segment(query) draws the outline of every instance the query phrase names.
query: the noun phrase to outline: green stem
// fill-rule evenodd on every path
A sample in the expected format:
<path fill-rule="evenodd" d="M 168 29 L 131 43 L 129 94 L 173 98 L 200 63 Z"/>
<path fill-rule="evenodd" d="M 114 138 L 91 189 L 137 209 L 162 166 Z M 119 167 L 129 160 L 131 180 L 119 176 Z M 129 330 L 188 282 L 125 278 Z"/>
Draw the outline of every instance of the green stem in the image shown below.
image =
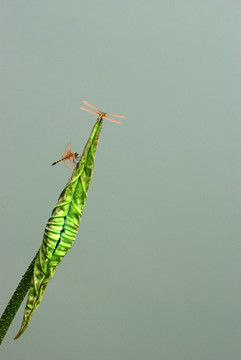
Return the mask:
<path fill-rule="evenodd" d="M 31 281 L 33 274 L 34 265 L 38 252 L 37 253 L 23 276 L 16 289 L 9 302 L 2 315 L 0 319 L 0 346 L 2 342 L 8 330 L 8 329 L 16 314 L 29 289 Z"/>

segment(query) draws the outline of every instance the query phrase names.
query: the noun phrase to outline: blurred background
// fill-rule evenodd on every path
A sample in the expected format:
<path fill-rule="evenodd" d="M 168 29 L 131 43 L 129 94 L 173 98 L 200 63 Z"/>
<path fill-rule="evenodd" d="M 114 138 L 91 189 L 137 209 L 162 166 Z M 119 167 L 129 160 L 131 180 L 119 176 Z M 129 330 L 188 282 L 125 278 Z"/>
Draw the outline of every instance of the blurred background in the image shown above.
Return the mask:
<path fill-rule="evenodd" d="M 23 359 L 150 360 L 215 360 L 240 360 L 241 342 L 240 275 L 241 271 L 240 202 L 240 78 L 240 1 L 142 0 L 104 1 L 1 1 L 2 60 L 1 125 L 1 190 L 0 313 L 4 310 L 17 285 L 40 245 L 46 223 L 71 173 L 62 163 L 51 168 L 51 163 L 60 158 L 68 142 L 72 141 L 72 150 L 81 153 L 97 118 L 79 109 L 85 99 L 104 111 L 127 115 L 121 126 L 105 121 L 100 139 L 95 168 L 86 206 L 75 244 L 61 264 L 48 286 L 42 302 L 33 317 L 27 330 L 20 339 L 13 341 L 22 321 L 25 299 L 0 348 L 2 360 Z"/>

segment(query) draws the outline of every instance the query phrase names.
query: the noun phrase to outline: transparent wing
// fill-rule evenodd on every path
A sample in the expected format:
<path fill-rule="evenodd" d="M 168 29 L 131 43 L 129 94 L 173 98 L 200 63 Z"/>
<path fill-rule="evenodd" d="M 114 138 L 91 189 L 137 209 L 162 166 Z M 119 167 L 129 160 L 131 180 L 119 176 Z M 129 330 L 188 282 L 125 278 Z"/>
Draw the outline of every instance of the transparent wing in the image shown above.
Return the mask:
<path fill-rule="evenodd" d="M 69 168 L 72 170 L 74 170 L 76 166 L 73 161 L 74 160 L 67 159 L 65 161 L 64 159 L 64 164 Z"/>
<path fill-rule="evenodd" d="M 62 155 L 62 159 L 70 154 L 71 154 L 71 142 L 70 142 L 66 145 L 66 149 L 64 150 L 66 150 L 64 154 Z"/>
<path fill-rule="evenodd" d="M 98 112 L 90 109 L 88 109 L 84 107 L 81 107 L 79 108 L 87 112 L 94 114 L 99 115 Z"/>
<path fill-rule="evenodd" d="M 105 113 L 108 115 L 121 118 L 125 118 L 125 115 L 121 115 L 109 113 Z"/>
<path fill-rule="evenodd" d="M 103 116 L 104 118 L 112 122 L 119 124 L 121 124 L 121 122 L 117 120 L 111 118 L 107 116 Z"/>
<path fill-rule="evenodd" d="M 98 110 L 96 111 L 100 111 L 98 108 L 86 101 L 83 101 L 84 104 L 92 108 L 93 109 Z"/>

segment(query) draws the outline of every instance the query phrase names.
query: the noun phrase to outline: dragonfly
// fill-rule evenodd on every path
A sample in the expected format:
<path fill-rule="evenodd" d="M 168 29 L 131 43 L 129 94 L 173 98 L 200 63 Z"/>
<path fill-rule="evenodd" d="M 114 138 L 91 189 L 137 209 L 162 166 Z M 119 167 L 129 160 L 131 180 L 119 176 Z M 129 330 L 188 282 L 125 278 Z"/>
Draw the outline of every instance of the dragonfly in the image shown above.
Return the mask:
<path fill-rule="evenodd" d="M 89 109 L 85 107 L 81 107 L 79 108 L 87 112 L 98 115 L 98 119 L 104 118 L 112 122 L 119 124 L 121 124 L 121 122 L 117 120 L 110 117 L 110 116 L 122 118 L 125 118 L 125 115 L 120 115 L 109 113 L 104 112 L 98 109 L 98 108 L 86 101 L 83 101 L 84 104 L 91 108 L 92 109 Z"/>
<path fill-rule="evenodd" d="M 79 159 L 79 155 L 77 152 L 73 153 L 71 151 L 71 143 L 69 142 L 66 147 L 66 151 L 65 152 L 62 156 L 62 158 L 53 163 L 52 162 L 52 166 L 57 164 L 63 161 L 64 161 L 65 165 L 71 169 L 72 171 L 76 166 L 76 164 Z"/>

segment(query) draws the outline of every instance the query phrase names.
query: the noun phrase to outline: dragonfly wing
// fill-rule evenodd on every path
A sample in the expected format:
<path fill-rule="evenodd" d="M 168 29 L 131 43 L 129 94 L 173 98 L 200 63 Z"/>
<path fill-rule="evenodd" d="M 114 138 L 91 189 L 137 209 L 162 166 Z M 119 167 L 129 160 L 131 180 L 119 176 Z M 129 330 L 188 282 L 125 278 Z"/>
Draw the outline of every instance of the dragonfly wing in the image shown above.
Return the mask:
<path fill-rule="evenodd" d="M 71 143 L 69 142 L 66 146 L 66 151 L 64 153 L 61 158 L 62 158 L 62 159 L 66 157 L 70 154 L 71 154 Z"/>
<path fill-rule="evenodd" d="M 64 164 L 69 168 L 72 170 L 74 170 L 76 166 L 73 161 L 74 160 L 67 159 L 65 161 L 64 159 Z"/>
<path fill-rule="evenodd" d="M 84 107 L 81 107 L 79 108 L 87 112 L 98 115 L 98 112 L 90 109 L 88 109 Z"/>
<path fill-rule="evenodd" d="M 125 115 L 121 115 L 109 113 L 105 113 L 108 115 L 121 118 L 125 118 Z"/>
<path fill-rule="evenodd" d="M 112 117 L 104 116 L 104 118 L 112 122 L 119 124 L 121 124 L 121 122 L 117 120 L 110 118 Z"/>
<path fill-rule="evenodd" d="M 66 146 L 66 152 L 71 153 L 71 142 L 69 142 Z"/>
<path fill-rule="evenodd" d="M 93 109 L 98 110 L 96 111 L 100 111 L 98 108 L 86 101 L 83 101 L 84 104 L 92 108 Z"/>

